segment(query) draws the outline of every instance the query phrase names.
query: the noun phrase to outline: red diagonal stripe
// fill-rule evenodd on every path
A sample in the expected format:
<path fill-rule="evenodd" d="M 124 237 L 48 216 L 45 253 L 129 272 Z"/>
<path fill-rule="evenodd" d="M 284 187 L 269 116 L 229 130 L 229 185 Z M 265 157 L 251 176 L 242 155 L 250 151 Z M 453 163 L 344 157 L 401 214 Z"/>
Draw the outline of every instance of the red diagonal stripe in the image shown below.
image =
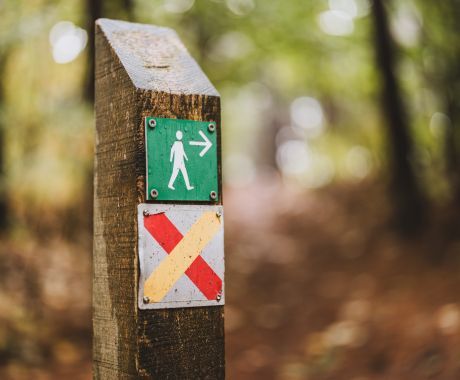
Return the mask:
<path fill-rule="evenodd" d="M 158 214 L 150 215 L 144 217 L 144 226 L 164 250 L 169 254 L 182 239 L 184 237 L 181 233 L 168 218 L 164 212 Z M 222 281 L 219 277 L 201 256 L 198 256 L 185 272 L 189 278 L 205 296 L 209 300 L 216 299 L 217 295 L 221 292 L 222 286 Z"/>
<path fill-rule="evenodd" d="M 151 235 L 168 254 L 173 250 L 178 243 L 182 240 L 183 236 L 181 233 L 168 218 L 165 213 L 160 213 L 158 214 L 150 215 L 144 217 L 144 225 Z"/>

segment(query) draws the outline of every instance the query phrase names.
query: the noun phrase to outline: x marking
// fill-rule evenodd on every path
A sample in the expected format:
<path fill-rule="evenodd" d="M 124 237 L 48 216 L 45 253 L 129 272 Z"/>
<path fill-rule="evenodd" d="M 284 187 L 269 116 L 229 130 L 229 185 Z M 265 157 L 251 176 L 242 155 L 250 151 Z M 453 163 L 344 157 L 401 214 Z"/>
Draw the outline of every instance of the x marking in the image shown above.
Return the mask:
<path fill-rule="evenodd" d="M 160 302 L 184 273 L 192 281 L 208 300 L 215 300 L 222 290 L 222 281 L 219 277 L 200 255 L 202 251 L 213 238 L 221 228 L 221 223 L 215 212 L 204 212 L 184 236 L 174 225 L 164 213 L 149 215 L 144 217 L 144 226 L 168 255 L 153 272 L 146 281 L 144 285 L 144 295 L 149 297 L 150 302 Z"/>

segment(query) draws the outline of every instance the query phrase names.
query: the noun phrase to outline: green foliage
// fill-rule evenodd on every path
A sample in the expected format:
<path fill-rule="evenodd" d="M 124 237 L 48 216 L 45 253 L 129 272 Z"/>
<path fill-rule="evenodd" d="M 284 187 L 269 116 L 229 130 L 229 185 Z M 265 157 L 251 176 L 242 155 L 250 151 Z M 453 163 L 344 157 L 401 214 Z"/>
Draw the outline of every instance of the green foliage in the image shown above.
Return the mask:
<path fill-rule="evenodd" d="M 381 124 L 377 75 L 375 68 L 371 18 L 366 15 L 366 0 L 356 1 L 362 14 L 353 19 L 354 31 L 341 36 L 326 34 L 319 17 L 331 7 L 328 1 L 198 0 L 136 0 L 128 10 L 125 1 L 103 2 L 103 11 L 107 17 L 130 17 L 139 22 L 157 24 L 175 29 L 222 95 L 223 114 L 225 179 L 232 184 L 241 169 L 241 165 L 234 169 L 231 164 L 237 158 L 256 171 L 247 170 L 247 181 L 260 169 L 268 166 L 277 171 L 280 166 L 280 146 L 291 139 L 302 142 L 306 151 L 297 156 L 288 150 L 287 167 L 281 170 L 287 180 L 311 187 L 319 187 L 338 180 L 360 179 L 384 170 L 386 160 L 385 137 Z M 50 29 L 59 21 L 68 20 L 84 28 L 89 17 L 82 1 L 19 1 L 5 0 L 0 3 L 2 18 L 0 29 L 0 51 L 2 75 L 1 125 L 6 135 L 6 181 L 11 202 L 19 209 L 28 208 L 27 204 L 63 208 L 83 201 L 86 196 L 92 167 L 93 122 L 91 108 L 83 98 L 88 63 L 87 48 L 73 61 L 60 65 L 53 60 L 49 38 Z M 427 187 L 435 197 L 444 197 L 449 193 L 444 170 L 443 131 L 443 82 L 438 74 L 446 72 L 458 55 L 459 33 L 452 33 L 446 26 L 445 19 L 455 0 L 444 6 L 405 0 L 393 3 L 390 13 L 400 51 L 399 71 L 418 151 L 414 159 Z M 324 117 L 321 130 L 311 135 L 308 129 L 292 128 L 291 104 L 298 97 L 310 97 L 319 100 Z M 300 168 L 294 164 L 303 159 L 307 161 Z"/>
<path fill-rule="evenodd" d="M 372 152 L 374 165 L 378 163 L 381 150 L 381 134 L 378 128 L 378 106 L 375 101 L 377 89 L 374 70 L 370 20 L 366 17 L 355 19 L 355 33 L 346 37 L 331 36 L 324 33 L 319 26 L 318 15 L 329 8 L 327 1 L 316 2 L 250 1 L 222 1 L 200 0 L 188 11 L 180 14 L 167 13 L 163 1 L 137 1 L 137 17 L 142 22 L 171 26 L 178 32 L 223 96 L 224 153 L 228 156 L 239 154 L 247 156 L 257 165 L 268 161 L 263 156 L 263 136 L 271 132 L 270 125 L 275 124 L 279 127 L 290 124 L 289 105 L 298 96 L 309 96 L 320 100 L 326 115 L 325 133 L 305 143 L 330 159 L 338 177 L 348 177 L 350 173 L 343 169 L 347 152 L 355 145 L 367 146 Z M 254 4 L 253 8 L 247 6 L 247 14 L 237 15 L 231 10 L 231 4 Z M 305 184 L 304 177 L 315 174 L 307 172 L 295 178 Z M 170 3 L 186 3 L 185 0 Z M 268 155 L 274 156 L 275 150 Z"/>

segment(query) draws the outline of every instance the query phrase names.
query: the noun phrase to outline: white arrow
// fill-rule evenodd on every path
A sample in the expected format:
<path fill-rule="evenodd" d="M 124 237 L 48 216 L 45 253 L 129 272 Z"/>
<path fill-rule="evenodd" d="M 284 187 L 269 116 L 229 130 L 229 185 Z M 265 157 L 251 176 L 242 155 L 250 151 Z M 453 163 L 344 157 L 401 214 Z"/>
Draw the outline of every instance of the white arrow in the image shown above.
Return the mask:
<path fill-rule="evenodd" d="M 190 141 L 189 143 L 190 145 L 199 146 L 205 146 L 199 154 L 200 157 L 203 157 L 206 153 L 212 146 L 212 145 L 211 141 L 207 138 L 205 134 L 200 130 L 199 133 L 200 135 L 203 139 L 203 141 Z"/>

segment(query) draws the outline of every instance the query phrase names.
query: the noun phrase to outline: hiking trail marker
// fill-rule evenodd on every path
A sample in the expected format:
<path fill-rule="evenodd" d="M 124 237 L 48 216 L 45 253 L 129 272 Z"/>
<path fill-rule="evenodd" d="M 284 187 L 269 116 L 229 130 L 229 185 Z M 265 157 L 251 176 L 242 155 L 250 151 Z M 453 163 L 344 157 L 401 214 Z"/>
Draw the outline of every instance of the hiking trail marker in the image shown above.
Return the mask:
<path fill-rule="evenodd" d="M 200 121 L 146 117 L 145 122 L 147 185 L 147 200 L 170 201 L 216 201 L 218 197 L 217 135 L 215 122 L 206 122 Z"/>
<path fill-rule="evenodd" d="M 166 205 L 146 204 L 139 204 L 138 209 L 139 243 L 140 278 L 138 302 L 140 309 L 151 309 L 202 306 L 214 306 L 224 303 L 224 294 L 223 279 L 224 271 L 223 238 L 223 212 L 221 206 Z"/>
<path fill-rule="evenodd" d="M 223 306 L 225 297 L 224 282 L 223 219 L 221 179 L 221 153 L 220 96 L 172 29 L 105 19 L 96 21 L 96 55 L 95 88 L 96 140 L 94 193 L 93 306 L 93 378 L 104 380 L 149 378 L 157 379 L 225 379 Z"/>

